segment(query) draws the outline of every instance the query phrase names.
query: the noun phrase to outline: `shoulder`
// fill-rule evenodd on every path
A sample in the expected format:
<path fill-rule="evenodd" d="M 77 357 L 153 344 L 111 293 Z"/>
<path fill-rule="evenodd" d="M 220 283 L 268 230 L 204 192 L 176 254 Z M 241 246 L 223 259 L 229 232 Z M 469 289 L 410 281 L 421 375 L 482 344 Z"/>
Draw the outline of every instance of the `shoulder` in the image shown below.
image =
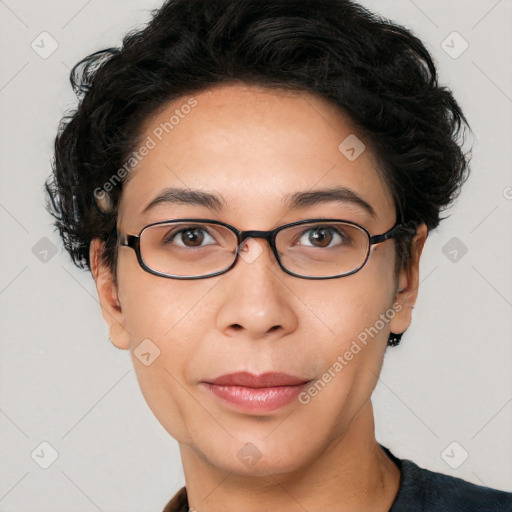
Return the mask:
<path fill-rule="evenodd" d="M 175 495 L 167 504 L 162 512 L 188 512 L 189 509 L 188 504 L 187 496 L 186 487 L 182 487 Z"/>
<path fill-rule="evenodd" d="M 389 512 L 408 512 L 412 511 L 421 512 L 512 512 L 512 493 L 502 491 L 470 483 L 459 478 L 428 470 L 420 467 L 412 461 L 396 459 L 386 448 L 386 452 L 400 468 L 401 474 L 399 491 Z"/>
<path fill-rule="evenodd" d="M 386 448 L 381 445 L 386 453 L 400 469 L 401 474 L 399 490 L 389 512 L 512 512 L 512 493 L 502 491 L 473 484 L 462 479 L 435 472 L 422 468 L 410 460 L 397 458 Z M 187 489 L 183 486 L 167 505 L 163 512 L 188 512 Z"/>

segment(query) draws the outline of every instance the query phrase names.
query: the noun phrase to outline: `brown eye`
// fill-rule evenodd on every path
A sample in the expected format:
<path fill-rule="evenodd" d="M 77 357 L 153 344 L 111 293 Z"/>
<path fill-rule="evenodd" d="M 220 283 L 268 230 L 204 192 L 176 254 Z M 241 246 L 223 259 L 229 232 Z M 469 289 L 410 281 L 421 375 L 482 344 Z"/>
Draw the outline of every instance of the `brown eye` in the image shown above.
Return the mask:
<path fill-rule="evenodd" d="M 179 232 L 180 238 L 184 245 L 195 246 L 200 246 L 205 237 L 203 233 L 203 230 L 199 229 L 195 229 L 193 230 L 185 230 Z"/>
<path fill-rule="evenodd" d="M 350 242 L 350 238 L 342 229 L 331 226 L 316 226 L 316 227 L 308 229 L 301 238 L 300 245 L 309 245 L 303 243 L 302 240 L 305 236 L 309 244 L 314 247 L 324 248 L 332 246 L 331 244 L 334 240 L 335 244 L 342 245 Z"/>
<path fill-rule="evenodd" d="M 197 227 L 190 228 L 182 229 L 178 231 L 174 230 L 168 233 L 163 240 L 162 244 L 167 245 L 174 244 L 181 247 L 200 247 L 204 245 L 211 245 L 202 243 L 209 238 L 212 242 L 216 242 L 207 232 L 205 228 Z"/>
<path fill-rule="evenodd" d="M 323 229 L 316 229 L 315 231 L 311 230 L 308 240 L 313 245 L 318 245 L 322 247 L 325 247 L 329 245 L 333 237 L 332 233 L 330 231 Z"/>

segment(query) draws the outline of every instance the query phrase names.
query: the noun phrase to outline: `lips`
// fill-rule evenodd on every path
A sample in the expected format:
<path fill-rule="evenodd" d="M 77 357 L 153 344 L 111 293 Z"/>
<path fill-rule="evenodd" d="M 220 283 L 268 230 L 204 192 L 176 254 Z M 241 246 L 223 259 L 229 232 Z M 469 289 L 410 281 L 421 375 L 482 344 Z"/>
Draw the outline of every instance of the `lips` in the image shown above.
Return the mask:
<path fill-rule="evenodd" d="M 202 382 L 206 389 L 224 404 L 245 412 L 261 414 L 274 411 L 291 403 L 310 381 L 306 379 L 282 373 L 267 373 L 256 375 L 246 372 L 239 372 L 231 374 L 226 374 L 209 381 Z"/>
<path fill-rule="evenodd" d="M 309 380 L 282 373 L 274 373 L 272 372 L 256 375 L 246 372 L 236 372 L 238 373 L 227 374 L 206 382 L 221 386 L 240 386 L 254 388 L 264 388 L 284 386 L 293 386 L 306 383 Z"/>

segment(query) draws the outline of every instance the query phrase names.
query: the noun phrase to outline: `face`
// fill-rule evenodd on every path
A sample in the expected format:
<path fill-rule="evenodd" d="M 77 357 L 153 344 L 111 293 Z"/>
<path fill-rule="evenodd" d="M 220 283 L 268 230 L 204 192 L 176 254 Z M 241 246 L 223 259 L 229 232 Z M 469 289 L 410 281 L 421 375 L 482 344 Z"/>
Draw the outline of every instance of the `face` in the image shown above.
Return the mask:
<path fill-rule="evenodd" d="M 379 374 L 389 332 L 403 332 L 410 323 L 410 308 L 416 296 L 414 250 L 412 271 L 394 275 L 395 248 L 392 239 L 373 247 L 368 263 L 357 273 L 343 278 L 322 280 L 302 279 L 283 273 L 264 239 L 252 239 L 242 248 L 247 257 L 239 259 L 234 268 L 220 276 L 195 280 L 168 279 L 147 273 L 138 264 L 135 252 L 126 246 L 118 249 L 117 286 L 98 256 L 102 248 L 96 240 L 91 247 L 91 259 L 105 318 L 110 325 L 112 341 L 120 348 L 130 350 L 141 389 L 155 416 L 172 436 L 207 463 L 224 470 L 245 474 L 280 473 L 301 468 L 342 437 L 358 412 L 369 400 Z M 149 223 L 186 217 L 219 220 L 243 230 L 270 230 L 287 223 L 318 217 L 345 219 L 362 225 L 373 235 L 388 231 L 396 221 L 390 191 L 380 179 L 367 146 L 357 159 L 348 159 L 338 147 L 354 130 L 346 118 L 326 101 L 313 96 L 240 85 L 222 85 L 193 96 L 198 104 L 184 110 L 188 97 L 168 105 L 144 123 L 141 140 L 153 139 L 157 142 L 129 176 L 120 202 L 118 227 L 123 233 L 136 234 Z M 278 390 L 273 407 L 241 405 L 221 396 L 226 389 L 213 390 L 206 382 L 237 371 L 258 375 L 270 372 L 296 376 L 305 386 Z M 372 207 L 374 216 L 356 200 L 325 201 L 293 209 L 283 203 L 284 196 L 341 187 L 349 190 Z M 212 193 L 221 197 L 220 208 L 163 201 L 146 210 L 155 197 L 171 187 Z M 185 112 L 167 133 L 159 129 L 176 111 Z M 145 364 L 136 356 L 142 350 L 150 353 L 151 364 Z M 252 455 L 257 464 L 243 463 L 244 455 Z M 256 391 L 247 400 L 259 403 Z"/>

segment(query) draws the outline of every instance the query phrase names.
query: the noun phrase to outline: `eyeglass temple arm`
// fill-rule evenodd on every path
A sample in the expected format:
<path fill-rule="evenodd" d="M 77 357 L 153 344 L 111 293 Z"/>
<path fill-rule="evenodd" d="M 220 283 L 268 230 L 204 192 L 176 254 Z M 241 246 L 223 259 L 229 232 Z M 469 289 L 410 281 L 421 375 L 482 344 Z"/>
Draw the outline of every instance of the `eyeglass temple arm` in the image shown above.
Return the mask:
<path fill-rule="evenodd" d="M 404 224 L 400 223 L 402 224 L 396 224 L 395 226 L 385 233 L 379 235 L 375 235 L 370 237 L 370 245 L 375 245 L 383 242 L 389 239 L 394 237 L 404 226 Z"/>
<path fill-rule="evenodd" d="M 139 241 L 139 236 L 137 235 L 127 235 L 123 233 L 118 232 L 117 235 L 118 241 L 118 245 L 121 246 L 126 246 L 130 247 L 134 249 L 137 245 Z"/>

